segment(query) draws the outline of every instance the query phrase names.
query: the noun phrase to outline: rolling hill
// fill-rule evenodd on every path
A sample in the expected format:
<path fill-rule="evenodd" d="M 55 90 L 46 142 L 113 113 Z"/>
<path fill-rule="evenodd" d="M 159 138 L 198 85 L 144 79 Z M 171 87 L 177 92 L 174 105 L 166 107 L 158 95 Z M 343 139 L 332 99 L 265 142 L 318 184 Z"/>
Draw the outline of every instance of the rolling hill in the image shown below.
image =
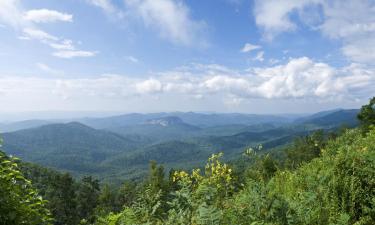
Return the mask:
<path fill-rule="evenodd" d="M 4 141 L 3 148 L 9 154 L 15 155 L 27 161 L 35 162 L 42 165 L 54 167 L 58 169 L 70 171 L 74 173 L 90 173 L 101 169 L 97 167 L 100 162 L 113 155 L 126 151 L 134 151 L 138 146 L 138 142 L 107 131 L 97 130 L 76 122 L 64 124 L 55 124 L 47 125 L 36 128 L 22 130 L 10 133 L 3 133 L 2 137 Z"/>
<path fill-rule="evenodd" d="M 153 114 L 129 114 L 124 116 L 104 118 L 94 121 L 96 127 L 110 127 L 103 129 L 96 129 L 77 122 L 62 124 L 50 124 L 34 128 L 5 133 L 2 136 L 4 140 L 4 150 L 9 154 L 15 155 L 29 161 L 71 172 L 75 175 L 91 174 L 109 180 L 120 180 L 124 178 L 139 178 L 145 175 L 148 169 L 149 161 L 154 160 L 164 164 L 166 168 L 182 168 L 187 169 L 202 165 L 208 156 L 215 152 L 224 151 L 227 159 L 233 159 L 241 154 L 246 147 L 262 144 L 266 151 L 279 146 L 287 144 L 297 136 L 306 134 L 317 129 L 333 130 L 344 124 L 353 126 L 357 123 L 356 118 L 357 110 L 333 110 L 312 115 L 293 121 L 270 123 L 262 123 L 269 120 L 259 119 L 258 123 L 250 124 L 250 117 L 244 116 L 237 122 L 242 124 L 237 124 L 231 119 L 217 124 L 213 122 L 226 117 L 235 118 L 238 114 L 212 115 L 210 120 L 208 115 L 190 113 L 181 113 L 183 119 L 178 116 L 165 113 Z M 189 118 L 197 123 L 205 124 L 201 127 L 186 122 Z M 214 125 L 204 127 L 209 124 Z"/>

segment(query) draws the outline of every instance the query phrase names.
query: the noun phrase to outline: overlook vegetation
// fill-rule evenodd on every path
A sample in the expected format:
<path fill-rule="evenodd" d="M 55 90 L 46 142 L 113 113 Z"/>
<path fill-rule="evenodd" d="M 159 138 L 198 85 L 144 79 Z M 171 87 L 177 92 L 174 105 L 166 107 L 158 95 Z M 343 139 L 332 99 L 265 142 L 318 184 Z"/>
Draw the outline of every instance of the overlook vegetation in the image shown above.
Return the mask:
<path fill-rule="evenodd" d="M 31 163 L 22 162 L 1 152 L 0 159 L 0 220 L 0 224 L 84 224 L 107 225 L 144 224 L 306 224 L 366 224 L 370 225 L 375 223 L 375 147 L 374 97 L 368 105 L 363 106 L 358 115 L 360 126 L 356 128 L 349 128 L 302 131 L 290 133 L 285 127 L 252 133 L 248 132 L 226 136 L 230 139 L 220 142 L 220 137 L 208 136 L 190 145 L 185 141 L 173 141 L 175 148 L 170 147 L 169 142 L 161 143 L 144 148 L 143 152 L 129 150 L 131 154 L 117 160 L 107 158 L 114 166 L 124 161 L 136 169 L 142 154 L 159 160 L 149 162 L 148 175 L 143 179 L 135 181 L 124 179 L 121 185 L 103 183 L 91 176 L 83 176 L 77 180 L 68 173 L 63 173 Z M 228 142 L 232 146 L 247 140 L 246 145 L 239 144 L 234 147 L 238 154 L 234 154 L 229 150 L 222 152 L 201 151 L 191 157 L 188 150 L 207 139 L 217 139 L 216 145 L 211 147 L 225 146 Z M 178 159 L 170 161 L 160 156 L 170 154 L 172 158 L 182 156 L 191 160 L 193 168 L 180 168 Z M 124 137 L 103 131 L 120 145 Z M 199 163 L 203 157 L 209 158 L 204 167 Z M 94 143 L 105 148 L 105 142 Z M 175 166 L 164 167 L 160 162 Z M 159 156 L 157 149 L 163 149 Z M 82 127 L 88 132 L 92 130 Z M 279 143 L 271 145 L 272 141 Z M 69 126 L 82 126 L 75 124 Z"/>

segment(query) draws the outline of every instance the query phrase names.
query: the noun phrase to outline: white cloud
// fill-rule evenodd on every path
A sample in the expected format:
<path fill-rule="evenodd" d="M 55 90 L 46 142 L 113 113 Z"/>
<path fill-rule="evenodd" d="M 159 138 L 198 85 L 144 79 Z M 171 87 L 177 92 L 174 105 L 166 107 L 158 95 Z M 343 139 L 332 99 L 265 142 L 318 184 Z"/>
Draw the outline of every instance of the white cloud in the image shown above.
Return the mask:
<path fill-rule="evenodd" d="M 254 58 L 253 59 L 253 60 L 263 62 L 264 60 L 264 51 L 259 51 L 261 52 L 258 52 Z"/>
<path fill-rule="evenodd" d="M 139 61 L 140 60 L 133 56 L 127 56 L 125 59 L 130 62 L 133 63 L 138 63 Z"/>
<path fill-rule="evenodd" d="M 20 40 L 31 40 L 31 38 L 23 35 L 24 36 L 18 36 L 17 38 Z"/>
<path fill-rule="evenodd" d="M 147 104 L 155 104 L 155 96 L 169 108 L 174 104 L 182 106 L 187 104 L 185 100 L 192 104 L 199 102 L 203 105 L 239 105 L 258 99 L 308 99 L 315 101 L 329 101 L 334 104 L 339 100 L 352 101 L 369 98 L 373 93 L 375 86 L 375 70 L 360 64 L 352 64 L 346 67 L 336 68 L 324 63 L 314 61 L 306 57 L 292 59 L 287 63 L 276 66 L 253 68 L 249 70 L 241 71 L 232 70 L 228 68 L 224 70 L 215 70 L 219 65 L 214 66 L 210 65 L 188 66 L 176 70 L 153 74 L 152 78 L 137 78 L 133 76 L 107 75 L 84 78 L 59 78 L 47 77 L 43 78 L 15 76 L 0 76 L 0 88 L 3 94 L 0 98 L 2 102 L 7 99 L 13 100 L 6 106 L 12 108 L 15 102 L 21 106 L 29 105 L 28 101 L 32 101 L 34 105 L 46 104 L 52 107 L 56 103 L 62 104 L 61 100 L 72 102 L 78 107 L 84 108 L 90 106 L 99 108 L 107 104 L 108 107 L 117 107 L 122 102 L 131 102 L 136 107 L 140 106 L 138 102 L 142 101 L 142 106 L 147 108 Z M 51 69 L 48 65 L 40 64 L 40 68 L 46 70 Z M 49 103 L 43 102 L 47 97 Z M 24 95 L 29 96 L 25 101 Z M 153 99 L 147 102 L 148 97 Z"/>
<path fill-rule="evenodd" d="M 89 4 L 99 8 L 103 10 L 111 19 L 124 19 L 126 13 L 121 9 L 113 4 L 111 0 L 86 0 Z"/>
<path fill-rule="evenodd" d="M 266 39 L 272 39 L 276 35 L 281 32 L 294 30 L 296 27 L 295 23 L 291 22 L 290 15 L 294 10 L 302 10 L 306 7 L 310 5 L 320 1 L 321 0 L 289 0 L 285 1 L 273 0 L 256 0 L 255 2 L 254 13 L 256 24 L 260 27 L 264 29 Z"/>
<path fill-rule="evenodd" d="M 162 85 L 160 81 L 155 79 L 151 79 L 153 78 L 140 82 L 136 84 L 136 89 L 138 93 L 143 94 L 151 94 L 158 93 L 162 91 Z"/>
<path fill-rule="evenodd" d="M 206 27 L 205 21 L 194 20 L 191 16 L 189 7 L 185 4 L 183 0 L 124 0 L 125 5 L 125 9 L 115 6 L 111 0 L 85 0 L 90 4 L 103 9 L 107 14 L 116 16 L 116 17 L 121 19 L 126 18 L 127 20 L 136 18 L 140 20 L 145 26 L 158 32 L 161 37 L 176 44 L 191 46 L 191 45 L 202 46 L 206 46 L 207 43 L 204 37 L 204 30 Z"/>
<path fill-rule="evenodd" d="M 371 64 L 375 64 L 375 34 L 373 37 L 369 38 L 363 38 L 355 41 L 351 41 L 346 44 L 342 47 L 342 51 L 344 55 L 348 56 L 351 60 L 358 62 L 362 62 Z"/>
<path fill-rule="evenodd" d="M 25 19 L 32 22 L 39 23 L 54 22 L 59 21 L 68 22 L 72 22 L 73 20 L 73 15 L 59 12 L 54 10 L 44 9 L 36 9 L 34 10 L 30 10 L 25 13 Z"/>
<path fill-rule="evenodd" d="M 278 59 L 272 58 L 270 59 L 269 60 L 269 64 L 274 65 L 279 63 L 281 61 Z"/>
<path fill-rule="evenodd" d="M 1 1 L 0 2 L 0 20 L 4 25 L 8 25 L 13 27 L 17 29 L 25 25 L 26 21 L 23 18 L 19 0 L 3 0 Z"/>
<path fill-rule="evenodd" d="M 49 74 L 56 75 L 61 75 L 62 73 L 62 72 L 51 68 L 51 67 L 46 64 L 42 63 L 37 63 L 36 66 L 41 70 Z"/>
<path fill-rule="evenodd" d="M 205 26 L 204 22 L 200 21 L 196 21 L 191 18 L 189 8 L 180 0 L 175 1 L 173 0 L 124 0 L 130 12 L 141 18 L 145 25 L 158 31 L 161 37 L 178 44 L 189 45 L 205 43 L 202 40 L 202 33 Z"/>
<path fill-rule="evenodd" d="M 38 9 L 26 11 L 22 8 L 21 2 L 18 0 L 0 0 L 0 22 L 7 26 L 13 27 L 18 33 L 17 38 L 21 40 L 36 40 L 53 48 L 59 51 L 53 53 L 53 55 L 62 58 L 85 57 L 95 56 L 98 53 L 94 51 L 84 51 L 76 49 L 72 40 L 61 38 L 47 32 L 38 27 L 38 23 L 54 22 L 59 21 L 69 22 L 73 21 L 73 16 L 69 14 L 59 12 L 54 10 L 46 9 Z"/>
<path fill-rule="evenodd" d="M 245 52 L 244 53 L 253 51 L 254 50 L 259 49 L 262 47 L 258 45 L 254 45 L 250 43 L 246 43 L 242 49 L 241 48 L 241 52 Z"/>
<path fill-rule="evenodd" d="M 58 50 L 74 50 L 75 48 L 73 44 L 73 41 L 71 40 L 66 39 L 56 43 L 51 43 L 49 44 L 50 46 L 51 47 Z"/>
<path fill-rule="evenodd" d="M 271 39 L 281 32 L 296 30 L 297 26 L 291 19 L 292 15 L 298 16 L 299 20 L 314 29 L 319 31 L 328 38 L 341 40 L 343 44 L 342 53 L 352 61 L 366 63 L 374 64 L 375 58 L 375 22 L 375 2 L 363 0 L 354 1 L 350 0 L 334 0 L 330 1 L 318 0 L 290 0 L 286 1 L 270 0 L 256 0 L 254 12 L 256 23 L 264 31 L 264 35 L 267 39 Z"/>
<path fill-rule="evenodd" d="M 58 39 L 58 38 L 41 30 L 33 28 L 26 28 L 22 30 L 25 36 L 30 38 L 32 39 L 36 39 L 42 41 L 57 41 Z"/>
<path fill-rule="evenodd" d="M 325 17 L 325 21 L 321 24 L 320 29 L 323 34 L 333 39 L 341 39 L 343 43 L 342 51 L 345 56 L 354 61 L 375 64 L 375 8 L 375 1 L 340 1 L 336 0 L 332 5 L 327 2 L 323 3 Z"/>
<path fill-rule="evenodd" d="M 102 9 L 106 12 L 108 13 L 112 13 L 116 11 L 116 7 L 112 4 L 110 0 L 87 0 L 87 2 Z"/>
<path fill-rule="evenodd" d="M 53 53 L 52 55 L 61 58 L 66 58 L 66 59 L 78 57 L 92 57 L 96 55 L 97 53 L 98 52 L 88 51 L 84 51 L 76 50 L 78 51 L 72 50 L 64 50 L 62 51 L 58 51 Z"/>

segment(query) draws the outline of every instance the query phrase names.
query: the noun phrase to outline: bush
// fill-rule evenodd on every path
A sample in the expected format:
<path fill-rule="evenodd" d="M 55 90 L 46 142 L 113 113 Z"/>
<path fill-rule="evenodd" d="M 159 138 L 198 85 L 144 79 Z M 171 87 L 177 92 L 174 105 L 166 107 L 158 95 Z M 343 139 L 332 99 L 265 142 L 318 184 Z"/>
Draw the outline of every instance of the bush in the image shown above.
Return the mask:
<path fill-rule="evenodd" d="M 46 201 L 41 198 L 32 186 L 30 181 L 25 178 L 18 168 L 17 160 L 18 159 L 6 156 L 3 152 L 0 151 L 0 220 L 0 224 L 5 225 L 20 225 L 18 224 L 36 225 L 51 224 L 52 220 L 49 211 L 45 208 Z"/>

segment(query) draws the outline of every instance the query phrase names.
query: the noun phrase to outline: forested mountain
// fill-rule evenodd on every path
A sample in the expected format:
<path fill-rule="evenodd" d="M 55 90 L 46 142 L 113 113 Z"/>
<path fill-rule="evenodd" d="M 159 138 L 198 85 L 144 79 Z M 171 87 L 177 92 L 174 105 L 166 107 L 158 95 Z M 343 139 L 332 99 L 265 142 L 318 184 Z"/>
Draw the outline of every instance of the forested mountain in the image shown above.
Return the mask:
<path fill-rule="evenodd" d="M 337 110 L 318 113 L 311 116 L 305 117 L 300 119 L 295 122 L 305 124 L 310 124 L 318 126 L 329 126 L 334 127 L 340 124 L 352 127 L 358 125 L 359 123 L 357 117 L 356 117 L 360 110 L 356 109 L 352 109 L 350 110 Z"/>
<path fill-rule="evenodd" d="M 161 116 L 165 113 L 153 114 L 132 114 L 125 116 L 113 117 L 100 119 L 102 125 L 110 125 L 111 128 L 101 129 L 95 129 L 81 123 L 75 122 L 63 124 L 52 124 L 3 134 L 4 144 L 4 149 L 7 153 L 20 157 L 24 160 L 70 172 L 75 175 L 81 176 L 88 174 L 117 183 L 124 177 L 140 179 L 147 173 L 149 161 L 155 160 L 164 164 L 166 168 L 182 168 L 187 169 L 202 165 L 207 157 L 212 154 L 220 151 L 225 153 L 228 160 L 238 157 L 242 152 L 244 148 L 256 146 L 262 143 L 265 152 L 284 145 L 298 136 L 306 135 L 317 129 L 333 130 L 343 124 L 354 124 L 356 110 L 336 110 L 310 116 L 295 122 L 285 121 L 281 123 L 278 117 L 270 117 L 266 116 L 257 123 L 249 125 L 254 117 L 249 115 L 231 114 L 205 115 L 196 113 L 175 113 L 191 121 L 204 124 L 204 126 L 191 125 L 181 118 L 175 115 Z M 233 119 L 239 117 L 238 124 L 227 124 L 219 123 L 214 126 L 206 127 L 209 123 L 214 124 L 215 120 L 226 118 L 228 123 Z M 266 122 L 270 119 L 278 118 L 276 123 Z M 107 121 L 115 121 L 119 123 L 112 123 Z M 129 124 L 124 127 L 120 124 Z"/>
<path fill-rule="evenodd" d="M 188 113 L 180 112 L 173 112 L 169 113 L 159 113 L 141 114 L 137 113 L 103 118 L 88 118 L 80 120 L 80 122 L 98 129 L 111 129 L 121 127 L 144 124 L 148 121 L 160 118 L 171 117 L 178 117 L 184 122 L 191 125 L 201 127 L 207 127 L 238 124 L 249 125 L 263 123 L 286 123 L 292 121 L 292 119 L 288 117 L 269 115 L 246 114 L 234 113 L 216 113 L 214 114 L 204 113 L 186 112 Z"/>
<path fill-rule="evenodd" d="M 121 152 L 132 151 L 138 147 L 138 142 L 111 132 L 94 129 L 82 124 L 75 122 L 64 124 L 52 124 L 30 129 L 22 130 L 10 133 L 5 133 L 1 135 L 4 140 L 3 146 L 7 153 L 20 157 L 27 161 L 35 162 L 47 166 L 51 166 L 60 169 L 69 171 L 75 174 L 80 173 L 93 173 L 102 170 L 97 164 L 109 157 Z"/>
<path fill-rule="evenodd" d="M 188 124 L 183 121 L 178 117 L 172 116 L 168 116 L 170 117 L 165 117 L 150 119 L 143 122 L 141 124 L 125 126 L 120 126 L 108 128 L 106 129 L 124 136 L 133 135 L 137 135 L 147 137 L 155 143 L 170 140 L 182 139 L 193 135 L 201 130 L 199 127 Z"/>

